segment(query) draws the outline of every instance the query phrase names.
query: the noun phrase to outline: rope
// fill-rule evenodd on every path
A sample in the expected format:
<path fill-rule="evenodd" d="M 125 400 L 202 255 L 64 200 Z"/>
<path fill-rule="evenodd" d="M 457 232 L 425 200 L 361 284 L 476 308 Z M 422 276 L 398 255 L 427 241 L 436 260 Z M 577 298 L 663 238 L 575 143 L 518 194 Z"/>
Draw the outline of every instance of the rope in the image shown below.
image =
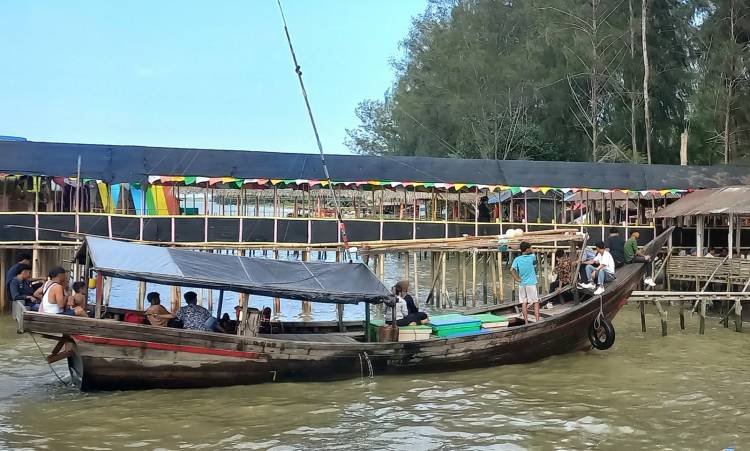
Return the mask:
<path fill-rule="evenodd" d="M 603 298 L 600 294 L 599 297 L 600 304 L 599 308 L 599 312 L 594 320 L 594 328 L 598 330 L 601 326 L 601 320 L 605 318 L 603 311 Z"/>
<path fill-rule="evenodd" d="M 49 367 L 53 373 L 63 386 L 68 386 L 69 384 L 64 381 L 59 375 L 54 368 L 51 363 L 48 362 L 44 353 L 38 343 L 34 335 L 30 334 L 33 340 L 43 359 L 47 362 Z"/>
<path fill-rule="evenodd" d="M 298 78 L 308 114 L 314 133 L 317 145 L 320 155 L 325 177 L 333 200 L 337 219 L 339 223 L 339 232 L 347 255 L 349 255 L 349 262 L 353 262 L 349 253 L 349 243 L 339 201 L 332 183 L 327 165 L 323 148 L 310 103 L 303 81 L 301 67 L 298 62 L 292 43 L 285 16 L 282 7 L 281 0 L 277 0 L 279 9 L 284 26 L 285 33 L 293 63 L 295 67 L 295 72 Z"/>

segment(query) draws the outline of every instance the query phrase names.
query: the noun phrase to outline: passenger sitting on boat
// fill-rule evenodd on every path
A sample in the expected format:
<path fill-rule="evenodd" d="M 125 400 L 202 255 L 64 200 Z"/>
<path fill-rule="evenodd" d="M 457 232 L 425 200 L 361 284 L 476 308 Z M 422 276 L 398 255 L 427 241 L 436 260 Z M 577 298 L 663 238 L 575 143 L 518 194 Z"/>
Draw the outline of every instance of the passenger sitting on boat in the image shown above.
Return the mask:
<path fill-rule="evenodd" d="M 717 257 L 717 255 L 716 248 L 712 247 L 711 246 L 708 250 L 708 251 L 705 256 L 706 257 L 713 258 Z M 696 253 L 697 255 L 697 250 Z"/>
<path fill-rule="evenodd" d="M 582 281 L 588 282 L 588 276 L 586 270 L 586 266 L 593 264 L 596 257 L 597 253 L 585 246 L 582 251 L 581 263 L 579 269 L 579 280 Z M 578 243 L 577 247 L 580 251 L 582 245 Z"/>
<path fill-rule="evenodd" d="M 259 331 L 261 333 L 272 333 L 271 326 L 271 319 L 272 311 L 270 307 L 264 307 L 261 312 Z"/>
<path fill-rule="evenodd" d="M 612 255 L 607 251 L 604 242 L 599 242 L 596 246 L 597 255 L 592 263 L 586 266 L 586 270 L 588 283 L 579 285 L 581 288 L 593 290 L 595 287 L 594 295 L 601 295 L 604 291 L 604 284 L 615 279 L 615 264 Z"/>
<path fill-rule="evenodd" d="M 551 283 L 549 289 L 550 293 L 556 292 L 572 283 L 572 262 L 562 249 L 558 249 L 555 254 L 556 263 L 554 271 L 556 275 L 556 280 Z M 558 302 L 562 303 L 565 301 L 564 297 L 561 293 L 557 298 Z M 551 307 L 551 302 L 547 305 Z"/>
<path fill-rule="evenodd" d="M 49 273 L 49 277 L 41 289 L 42 297 L 42 301 L 40 305 L 39 312 L 49 314 L 61 314 L 75 316 L 75 311 L 67 307 L 67 299 L 65 295 L 65 290 L 67 283 L 67 271 L 61 267 L 55 267 Z"/>
<path fill-rule="evenodd" d="M 385 322 L 392 325 L 393 315 L 393 309 L 395 309 L 396 325 L 401 327 L 411 325 L 426 324 L 428 321 L 428 317 L 426 313 L 418 311 L 414 313 L 410 313 L 407 303 L 404 297 L 406 293 L 405 293 L 400 285 L 396 284 L 393 288 L 394 294 L 396 295 L 397 299 L 396 305 L 392 307 L 387 305 L 385 311 Z"/>
<path fill-rule="evenodd" d="M 187 305 L 180 308 L 176 314 L 176 318 L 183 322 L 183 328 L 192 330 L 207 331 L 211 330 L 206 326 L 206 322 L 211 316 L 210 312 L 206 309 L 197 305 L 197 294 L 192 291 L 184 293 L 184 298 Z"/>
<path fill-rule="evenodd" d="M 652 287 L 656 286 L 656 283 L 653 281 L 651 276 L 652 272 L 652 263 L 650 255 L 643 255 L 638 249 L 638 245 L 637 241 L 639 237 L 639 232 L 632 232 L 630 239 L 625 243 L 624 254 L 626 264 L 635 263 L 645 263 L 645 276 L 644 283 Z"/>
<path fill-rule="evenodd" d="M 219 321 L 219 326 L 224 332 L 229 334 L 233 334 L 233 335 L 237 333 L 237 321 L 230 319 L 230 315 L 228 313 L 224 313 Z"/>
<path fill-rule="evenodd" d="M 11 278 L 9 287 L 11 299 L 15 301 L 21 301 L 30 311 L 37 311 L 39 307 L 39 299 L 34 296 L 34 291 L 30 284 L 31 272 L 31 266 L 24 264 L 17 268 L 17 274 L 12 280 Z"/>
<path fill-rule="evenodd" d="M 150 324 L 155 326 L 168 327 L 171 319 L 175 318 L 175 315 L 170 313 L 167 309 L 160 304 L 160 295 L 156 292 L 149 292 L 147 295 L 147 299 L 150 304 L 144 313 L 149 323 Z"/>
<path fill-rule="evenodd" d="M 615 263 L 615 267 L 619 268 L 623 266 L 625 262 L 625 257 L 624 253 L 625 241 L 619 233 L 618 229 L 614 227 L 609 229 L 609 235 L 607 239 L 606 245 L 608 250 L 613 257 Z"/>
<path fill-rule="evenodd" d="M 396 285 L 395 289 L 401 292 L 406 304 L 409 314 L 419 313 L 419 310 L 413 298 L 409 293 L 409 280 L 400 280 Z"/>
<path fill-rule="evenodd" d="M 74 311 L 76 316 L 85 317 L 89 317 L 86 309 L 87 307 L 87 287 L 85 282 L 79 281 L 73 283 L 72 288 L 73 294 L 69 296 L 67 306 Z"/>
<path fill-rule="evenodd" d="M 519 299 L 522 304 L 522 309 L 524 322 L 528 324 L 528 303 L 534 304 L 534 312 L 536 321 L 540 321 L 539 300 L 537 286 L 536 266 L 537 260 L 530 243 L 524 241 L 520 243 L 519 249 L 523 253 L 514 259 L 511 268 L 511 274 L 513 278 L 519 285 Z"/>

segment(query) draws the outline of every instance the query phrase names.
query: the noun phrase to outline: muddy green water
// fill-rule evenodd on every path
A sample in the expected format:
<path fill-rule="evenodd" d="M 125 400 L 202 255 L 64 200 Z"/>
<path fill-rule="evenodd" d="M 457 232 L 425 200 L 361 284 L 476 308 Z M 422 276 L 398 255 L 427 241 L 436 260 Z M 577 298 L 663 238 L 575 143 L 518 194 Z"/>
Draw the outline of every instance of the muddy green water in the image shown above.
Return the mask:
<path fill-rule="evenodd" d="M 190 449 L 489 449 L 510 450 L 533 449 L 694 449 L 699 450 L 750 449 L 749 335 L 736 333 L 710 320 L 705 336 L 697 335 L 697 319 L 688 320 L 688 331 L 676 331 L 676 311 L 670 320 L 670 337 L 659 336 L 657 316 L 651 311 L 648 316 L 649 331 L 642 335 L 635 306 L 630 305 L 616 318 L 617 341 L 610 351 L 578 353 L 555 357 L 532 364 L 411 376 L 377 376 L 372 380 L 351 380 L 332 383 L 282 384 L 197 390 L 162 390 L 82 394 L 57 382 L 29 335 L 17 336 L 9 317 L 0 318 L 0 449 Z M 54 367 L 68 378 L 64 363 Z M 51 345 L 46 341 L 40 343 L 47 351 Z"/>

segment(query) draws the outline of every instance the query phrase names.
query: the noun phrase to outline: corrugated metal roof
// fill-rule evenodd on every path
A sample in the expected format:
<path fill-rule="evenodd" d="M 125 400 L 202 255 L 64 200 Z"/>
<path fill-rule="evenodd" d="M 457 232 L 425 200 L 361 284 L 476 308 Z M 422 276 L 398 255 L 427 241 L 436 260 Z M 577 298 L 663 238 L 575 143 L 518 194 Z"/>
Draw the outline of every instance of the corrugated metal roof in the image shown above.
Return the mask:
<path fill-rule="evenodd" d="M 656 217 L 663 218 L 671 218 L 685 216 L 716 214 L 727 214 L 750 215 L 750 186 L 733 186 L 721 188 L 699 190 L 688 194 L 667 207 L 657 212 Z"/>

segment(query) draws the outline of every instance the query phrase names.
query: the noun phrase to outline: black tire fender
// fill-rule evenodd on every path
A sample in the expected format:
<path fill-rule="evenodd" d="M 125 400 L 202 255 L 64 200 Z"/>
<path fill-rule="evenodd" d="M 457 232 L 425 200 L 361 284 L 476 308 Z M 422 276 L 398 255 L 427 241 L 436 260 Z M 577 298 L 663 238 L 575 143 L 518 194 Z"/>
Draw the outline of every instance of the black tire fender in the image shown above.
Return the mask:
<path fill-rule="evenodd" d="M 588 336 L 593 347 L 599 350 L 605 350 L 610 348 L 615 342 L 615 331 L 614 327 L 610 321 L 603 317 L 593 320 L 590 326 Z"/>

